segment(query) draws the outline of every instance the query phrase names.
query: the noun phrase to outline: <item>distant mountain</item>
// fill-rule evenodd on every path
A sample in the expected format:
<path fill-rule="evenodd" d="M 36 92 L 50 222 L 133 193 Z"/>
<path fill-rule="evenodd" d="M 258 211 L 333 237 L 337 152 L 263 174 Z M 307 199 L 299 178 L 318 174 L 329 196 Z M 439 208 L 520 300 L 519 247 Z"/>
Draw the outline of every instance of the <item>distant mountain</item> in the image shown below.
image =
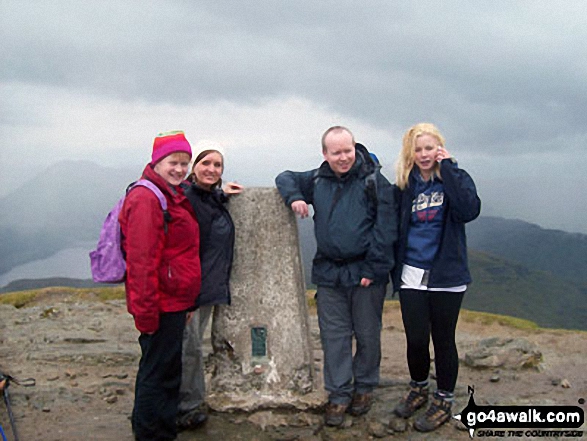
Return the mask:
<path fill-rule="evenodd" d="M 109 285 L 96 284 L 90 279 L 85 280 L 59 277 L 54 278 L 40 279 L 23 279 L 12 282 L 5 286 L 0 288 L 0 293 L 3 293 L 36 289 L 51 287 L 63 287 L 86 288 L 94 288 L 98 286 L 113 286 Z"/>
<path fill-rule="evenodd" d="M 467 309 L 507 315 L 531 320 L 544 327 L 587 330 L 587 285 L 581 285 L 564 278 L 559 278 L 547 271 L 531 269 L 524 265 L 470 249 L 469 255 L 470 265 L 473 281 L 464 298 L 463 307 Z"/>
<path fill-rule="evenodd" d="M 468 244 L 470 248 L 488 253 L 507 260 L 520 263 L 531 269 L 547 271 L 556 277 L 567 281 L 572 284 L 587 285 L 587 235 L 542 228 L 537 225 L 517 220 L 509 220 L 497 217 L 481 217 L 467 225 L 467 234 Z"/>
<path fill-rule="evenodd" d="M 0 199 L 0 275 L 21 264 L 50 256 L 59 250 L 67 248 L 79 242 L 97 239 L 103 221 L 107 213 L 124 192 L 126 185 L 139 176 L 141 170 L 130 171 L 102 167 L 87 161 L 65 161 L 53 165 L 22 185 L 18 190 Z"/>

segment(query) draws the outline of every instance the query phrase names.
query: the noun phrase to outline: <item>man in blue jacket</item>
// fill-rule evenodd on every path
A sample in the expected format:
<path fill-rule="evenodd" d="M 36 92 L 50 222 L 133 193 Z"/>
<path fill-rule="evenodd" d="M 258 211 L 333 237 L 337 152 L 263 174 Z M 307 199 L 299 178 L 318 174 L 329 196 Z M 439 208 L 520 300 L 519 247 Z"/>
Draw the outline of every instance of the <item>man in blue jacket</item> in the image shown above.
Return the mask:
<path fill-rule="evenodd" d="M 317 303 L 321 340 L 324 353 L 324 383 L 329 396 L 324 422 L 332 427 L 342 425 L 346 410 L 356 416 L 366 413 L 371 408 L 372 392 L 379 381 L 379 370 L 381 354 L 380 341 L 383 305 L 390 272 L 394 263 L 393 252 L 397 222 L 391 184 L 380 172 L 380 168 L 363 145 L 356 143 L 351 132 L 346 127 L 336 126 L 328 129 L 322 137 L 322 147 L 325 160 L 318 169 L 302 172 L 284 171 L 276 177 L 276 185 L 287 206 L 302 218 L 308 217 L 308 203 L 314 207 L 314 225 L 317 247 L 312 270 L 312 282 L 317 285 Z M 353 334 L 356 340 L 356 351 L 353 358 L 352 347 Z"/>

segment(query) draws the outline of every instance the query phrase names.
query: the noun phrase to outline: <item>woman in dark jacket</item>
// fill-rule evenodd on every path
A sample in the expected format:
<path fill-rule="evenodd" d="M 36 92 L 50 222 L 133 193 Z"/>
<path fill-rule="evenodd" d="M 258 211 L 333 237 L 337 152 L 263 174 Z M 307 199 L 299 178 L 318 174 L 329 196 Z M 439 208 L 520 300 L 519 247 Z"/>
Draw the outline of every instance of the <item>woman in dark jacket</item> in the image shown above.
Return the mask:
<path fill-rule="evenodd" d="M 202 283 L 193 318 L 186 327 L 183 344 L 183 364 L 178 423 L 179 430 L 195 429 L 206 422 L 207 418 L 204 406 L 206 388 L 205 384 L 202 345 L 203 335 L 208 324 L 214 305 L 230 304 L 229 278 L 232 263 L 235 232 L 233 221 L 226 207 L 228 195 L 241 193 L 244 187 L 235 183 L 228 183 L 223 190 L 221 177 L 224 169 L 224 159 L 216 144 L 198 154 L 192 167 L 192 172 L 188 178 L 192 183 L 185 193 L 196 214 L 200 228 L 200 255 L 202 270 Z"/>
<path fill-rule="evenodd" d="M 409 129 L 404 136 L 402 150 L 397 164 L 396 185 L 399 214 L 399 235 L 396 252 L 396 265 L 393 276 L 394 290 L 399 290 L 402 315 L 407 341 L 407 358 L 411 379 L 409 392 L 393 410 L 397 416 L 408 418 L 428 402 L 430 358 L 429 347 L 430 335 L 434 346 L 437 386 L 432 402 L 425 414 L 415 420 L 414 427 L 420 431 L 432 431 L 450 419 L 458 370 L 458 357 L 455 339 L 455 331 L 462 300 L 471 278 L 468 268 L 465 229 L 465 223 L 473 220 L 480 214 L 480 202 L 473 180 L 464 170 L 458 168 L 456 161 L 444 147 L 444 139 L 436 127 L 427 123 L 420 123 Z"/>

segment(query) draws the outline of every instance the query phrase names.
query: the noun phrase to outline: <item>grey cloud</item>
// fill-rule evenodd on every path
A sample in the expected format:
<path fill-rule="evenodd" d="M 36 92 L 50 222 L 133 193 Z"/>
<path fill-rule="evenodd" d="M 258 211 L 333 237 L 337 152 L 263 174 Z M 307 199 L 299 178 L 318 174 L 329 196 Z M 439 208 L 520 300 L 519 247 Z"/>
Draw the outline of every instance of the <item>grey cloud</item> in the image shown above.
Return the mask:
<path fill-rule="evenodd" d="M 1 80 L 57 85 L 125 99 L 188 104 L 196 102 L 224 100 L 256 103 L 276 97 L 300 96 L 347 115 L 396 132 L 420 120 L 432 120 L 450 133 L 455 141 L 475 146 L 475 136 L 497 151 L 507 152 L 513 143 L 528 140 L 535 142 L 556 139 L 562 131 L 576 137 L 585 132 L 587 92 L 584 82 L 586 63 L 582 48 L 587 33 L 582 23 L 587 6 L 528 1 L 484 4 L 458 1 L 439 2 L 427 1 L 404 3 L 379 1 L 295 2 L 187 1 L 165 2 L 165 7 L 153 2 L 96 2 L 90 6 L 77 2 L 32 3 L 25 8 L 15 0 L 3 6 L 0 55 L 6 67 L 0 73 Z"/>

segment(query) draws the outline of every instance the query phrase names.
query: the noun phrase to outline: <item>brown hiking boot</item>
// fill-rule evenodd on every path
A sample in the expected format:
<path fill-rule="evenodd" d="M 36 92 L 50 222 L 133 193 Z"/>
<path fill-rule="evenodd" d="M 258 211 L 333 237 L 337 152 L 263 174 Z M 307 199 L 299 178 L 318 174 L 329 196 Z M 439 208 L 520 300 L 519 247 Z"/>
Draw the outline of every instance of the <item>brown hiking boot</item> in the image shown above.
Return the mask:
<path fill-rule="evenodd" d="M 372 402 L 372 393 L 367 393 L 361 394 L 355 393 L 352 400 L 349 410 L 349 413 L 354 416 L 359 416 L 365 414 L 370 410 Z"/>
<path fill-rule="evenodd" d="M 421 432 L 429 432 L 435 430 L 450 419 L 452 414 L 451 412 L 452 402 L 447 401 L 435 396 L 433 399 L 431 404 L 424 415 L 420 416 L 414 423 L 414 428 Z"/>
<path fill-rule="evenodd" d="M 410 417 L 420 408 L 428 402 L 428 386 L 423 387 L 415 385 L 415 383 L 411 382 L 411 388 L 409 392 L 405 397 L 401 399 L 400 403 L 395 407 L 394 412 L 399 417 L 406 419 Z"/>
<path fill-rule="evenodd" d="M 344 421 L 344 416 L 346 411 L 348 407 L 348 404 L 336 404 L 328 402 L 325 409 L 325 423 L 327 426 L 336 427 L 342 425 Z"/>

